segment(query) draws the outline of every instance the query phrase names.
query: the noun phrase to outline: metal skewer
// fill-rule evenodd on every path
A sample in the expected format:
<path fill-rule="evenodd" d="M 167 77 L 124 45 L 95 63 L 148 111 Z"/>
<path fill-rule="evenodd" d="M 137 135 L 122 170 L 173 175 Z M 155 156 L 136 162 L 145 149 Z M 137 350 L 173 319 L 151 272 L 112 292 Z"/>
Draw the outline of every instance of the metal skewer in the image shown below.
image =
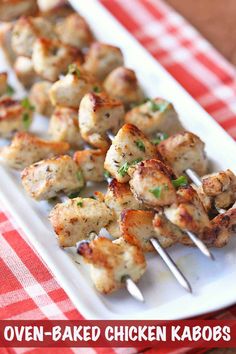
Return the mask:
<path fill-rule="evenodd" d="M 213 255 L 209 250 L 205 244 L 193 233 L 191 231 L 185 230 L 184 231 L 189 237 L 192 241 L 204 255 L 213 260 L 214 260 L 214 256 Z"/>
<path fill-rule="evenodd" d="M 137 285 L 132 279 L 129 275 L 126 275 L 122 277 L 121 281 L 124 283 L 125 283 L 126 288 L 130 295 L 135 299 L 141 302 L 145 302 L 144 296 L 143 295 L 141 291 Z M 88 243 L 91 241 L 87 240 L 83 240 L 79 242 L 76 244 L 77 253 L 80 254 L 80 247 L 84 242 Z M 93 237 L 96 238 L 100 237 L 94 233 L 93 232 Z"/>
<path fill-rule="evenodd" d="M 192 293 L 192 289 L 190 284 L 188 281 L 179 269 L 176 264 L 170 256 L 162 246 L 157 238 L 152 237 L 150 240 L 151 243 L 155 249 L 167 266 L 175 278 L 184 289 L 191 293 Z"/>

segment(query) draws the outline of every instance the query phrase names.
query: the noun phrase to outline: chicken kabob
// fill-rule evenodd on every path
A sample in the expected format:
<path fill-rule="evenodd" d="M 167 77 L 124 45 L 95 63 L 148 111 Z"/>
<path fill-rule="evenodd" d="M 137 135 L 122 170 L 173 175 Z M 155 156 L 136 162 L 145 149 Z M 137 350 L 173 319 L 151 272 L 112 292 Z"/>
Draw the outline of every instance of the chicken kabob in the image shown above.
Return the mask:
<path fill-rule="evenodd" d="M 195 135 L 189 132 L 185 132 L 179 121 L 177 114 L 171 104 L 165 100 L 159 98 L 157 99 L 148 99 L 146 102 L 136 106 L 127 112 L 125 116 L 125 122 L 133 124 L 138 126 L 140 130 L 148 136 L 153 138 L 152 142 L 158 145 L 159 151 L 162 156 L 164 162 L 171 166 L 177 176 L 186 175 L 195 184 L 199 191 L 204 191 L 212 200 L 215 196 L 215 208 L 218 213 L 224 213 L 230 204 L 228 199 L 231 189 L 231 196 L 234 182 L 231 171 L 218 173 L 207 177 L 201 178 L 207 171 L 207 160 L 204 151 L 204 143 Z M 221 198 L 225 198 L 223 204 L 217 196 L 220 192 L 225 192 Z M 162 132 L 156 134 L 157 131 Z"/>

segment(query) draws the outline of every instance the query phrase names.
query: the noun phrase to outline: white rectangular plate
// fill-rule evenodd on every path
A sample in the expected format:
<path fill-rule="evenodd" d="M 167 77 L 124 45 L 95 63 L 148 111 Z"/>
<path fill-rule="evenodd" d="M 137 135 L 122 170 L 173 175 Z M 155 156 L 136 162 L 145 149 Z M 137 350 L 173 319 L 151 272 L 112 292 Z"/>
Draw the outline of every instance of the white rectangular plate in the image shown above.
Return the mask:
<path fill-rule="evenodd" d="M 236 296 L 236 239 L 231 239 L 230 243 L 223 249 L 213 251 L 216 261 L 214 262 L 204 258 L 197 249 L 178 246 L 172 247 L 169 251 L 192 285 L 194 290 L 193 295 L 187 294 L 175 281 L 166 269 L 159 258 L 154 255 L 148 255 L 148 270 L 139 283 L 146 300 L 145 304 L 138 303 L 130 297 L 126 291 L 122 290 L 111 296 L 101 296 L 94 290 L 86 266 L 77 264 L 72 260 L 76 258 L 81 262 L 80 257 L 60 249 L 47 218 L 50 207 L 46 202 L 37 203 L 28 198 L 21 187 L 18 174 L 5 167 L 0 166 L 1 183 L 0 188 L 0 199 L 10 211 L 19 225 L 26 233 L 31 243 L 47 264 L 82 315 L 89 319 L 178 319 L 194 316 L 225 307 L 235 302 Z M 133 38 L 100 4 L 92 0 L 81 1 L 73 0 L 72 4 L 88 21 L 98 39 L 119 46 L 123 50 L 127 65 L 135 70 L 148 96 L 152 97 L 161 96 L 173 102 L 186 129 L 190 130 L 199 135 L 206 144 L 206 150 L 213 170 L 230 168 L 236 172 L 234 164 L 236 153 L 236 144 L 227 134 L 144 49 Z M 45 130 L 45 119 L 38 117 L 32 131 L 39 132 Z M 6 67 L 6 63 L 1 59 L 2 68 Z M 15 82 L 12 74 L 10 82 Z M 86 195 L 92 195 L 90 190 Z"/>

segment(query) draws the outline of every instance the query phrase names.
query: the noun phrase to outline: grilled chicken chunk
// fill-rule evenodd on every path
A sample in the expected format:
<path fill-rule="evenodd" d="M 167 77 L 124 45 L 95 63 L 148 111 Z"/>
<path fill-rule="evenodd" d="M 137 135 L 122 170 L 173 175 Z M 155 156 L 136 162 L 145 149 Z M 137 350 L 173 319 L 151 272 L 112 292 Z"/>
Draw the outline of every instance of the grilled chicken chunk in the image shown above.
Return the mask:
<path fill-rule="evenodd" d="M 134 104 L 141 103 L 144 99 L 144 95 L 139 85 L 139 83 L 135 73 L 133 70 L 123 67 L 118 67 L 111 72 L 106 78 L 104 82 L 104 87 L 107 92 L 110 96 L 114 98 L 122 101 L 126 108 L 130 108 Z"/>
<path fill-rule="evenodd" d="M 48 81 L 39 81 L 34 84 L 31 88 L 29 96 L 31 101 L 35 108 L 35 111 L 39 113 L 48 117 L 50 117 L 53 112 L 54 108 L 52 104 L 51 103 L 49 96 L 49 91 L 51 87 L 52 83 Z"/>
<path fill-rule="evenodd" d="M 52 116 L 50 120 L 49 133 L 54 141 L 63 141 L 67 142 L 72 146 L 76 148 L 81 148 L 83 145 L 83 141 L 81 136 L 79 127 L 78 122 L 78 117 L 77 110 L 72 108 L 67 107 L 63 107 L 57 106 L 54 111 Z"/>
<path fill-rule="evenodd" d="M 93 36 L 91 31 L 87 23 L 83 17 L 76 13 L 73 13 L 65 18 L 65 19 L 58 22 L 55 27 L 55 31 L 57 34 L 60 40 L 64 43 L 78 48 L 82 50 L 83 49 L 89 47 L 89 46 L 93 40 Z"/>
<path fill-rule="evenodd" d="M 151 237 L 156 237 L 155 231 L 153 225 L 153 219 L 155 214 L 153 211 L 141 210 L 129 210 L 125 210 L 121 213 L 120 228 L 122 237 L 130 244 L 135 245 L 143 250 L 143 252 L 150 252 L 154 251 L 153 245 L 149 242 Z"/>
<path fill-rule="evenodd" d="M 27 167 L 23 171 L 21 175 L 22 183 L 28 195 L 37 200 L 45 200 L 56 197 L 60 192 L 66 195 L 77 192 L 84 186 L 84 181 L 82 173 L 78 166 L 71 157 L 67 155 L 62 155 L 64 156 L 55 157 L 48 159 L 43 160 Z"/>
<path fill-rule="evenodd" d="M 177 191 L 177 204 L 173 204 L 172 206 L 165 208 L 165 215 L 171 222 L 179 227 L 183 230 L 187 230 L 197 234 L 200 236 L 204 231 L 204 229 L 210 228 L 210 221 L 208 216 L 204 208 L 196 191 L 190 186 L 180 187 Z"/>
<path fill-rule="evenodd" d="M 88 92 L 92 92 L 94 87 L 95 87 L 95 83 L 92 77 L 83 69 L 75 64 L 71 64 L 69 67 L 69 70 L 66 76 L 60 79 L 51 86 L 50 93 L 50 98 L 53 105 L 59 105 L 73 108 L 78 109 L 80 105 L 80 102 L 83 96 Z"/>
<path fill-rule="evenodd" d="M 125 277 L 128 276 L 135 282 L 139 280 L 146 270 L 147 267 L 144 255 L 140 248 L 134 245 L 128 244 L 125 240 L 121 238 L 112 242 L 112 241 L 104 237 L 100 237 L 88 243 L 89 242 L 81 242 L 78 251 L 83 257 L 85 261 L 91 265 L 91 278 L 96 288 L 100 293 L 109 294 L 125 286 Z"/>
<path fill-rule="evenodd" d="M 133 172 L 132 177 L 130 181 L 130 186 L 133 193 L 136 198 L 146 206 L 153 208 L 158 208 L 170 205 L 177 201 L 176 192 L 175 188 L 172 181 L 175 177 L 173 173 L 170 168 L 169 168 L 159 160 L 152 159 L 140 162 L 133 167 Z"/>
<path fill-rule="evenodd" d="M 195 184 L 191 184 L 192 188 L 196 191 L 201 201 L 201 202 L 205 209 L 207 213 L 213 212 L 212 211 L 213 205 L 213 201 L 212 197 L 207 196 L 203 190 L 202 185 L 200 186 L 196 186 Z"/>
<path fill-rule="evenodd" d="M 53 25 L 48 21 L 44 18 L 40 17 L 22 17 L 17 20 L 13 28 L 12 37 L 12 47 L 16 54 L 21 56 L 32 57 L 33 47 L 36 40 L 38 38 L 44 37 L 50 39 L 55 38 L 55 34 L 54 32 Z"/>
<path fill-rule="evenodd" d="M 34 0 L 2 0 L 0 3 L 0 21 L 11 21 L 22 15 L 26 16 L 35 14 L 37 10 L 37 2 Z"/>
<path fill-rule="evenodd" d="M 220 248 L 225 246 L 229 241 L 232 236 L 235 235 L 236 229 L 236 205 L 233 206 L 233 207 L 228 210 L 223 214 L 218 214 L 215 218 L 211 220 L 211 224 L 210 229 L 205 229 L 202 237 L 204 241 L 208 246 Z"/>
<path fill-rule="evenodd" d="M 92 93 L 88 93 L 82 98 L 81 103 L 79 109 L 79 120 L 82 138 L 93 146 L 105 150 L 109 149 L 110 142 L 107 136 L 107 130 L 115 134 L 117 133 L 122 124 L 124 115 L 124 108 L 121 102 L 111 98 L 105 93 L 98 94 Z"/>
<path fill-rule="evenodd" d="M 17 77 L 24 87 L 29 88 L 37 81 L 39 80 L 39 78 L 37 74 L 36 74 L 34 70 L 33 65 L 31 58 L 26 57 L 22 56 L 18 56 L 20 57 L 17 57 L 13 67 Z"/>
<path fill-rule="evenodd" d="M 151 136 L 156 133 L 159 132 L 165 133 L 169 135 L 177 133 L 183 130 L 183 128 L 179 120 L 179 117 L 172 104 L 165 100 L 160 98 L 155 98 L 157 99 L 150 100 L 140 105 L 135 107 L 126 113 L 125 118 L 125 122 L 135 125 L 147 136 Z"/>
<path fill-rule="evenodd" d="M 85 149 L 87 150 L 80 151 L 76 151 L 74 155 L 74 159 L 79 166 L 82 171 L 85 180 L 87 181 L 96 182 L 100 182 L 104 181 L 104 169 L 105 153 L 101 150 Z"/>
<path fill-rule="evenodd" d="M 216 207 L 221 208 L 227 208 L 233 204 L 236 200 L 236 176 L 232 171 L 228 169 L 229 170 L 219 172 L 208 176 L 204 176 L 202 179 L 202 188 L 204 193 L 209 197 L 213 197 Z"/>
<path fill-rule="evenodd" d="M 7 93 L 8 85 L 8 74 L 5 72 L 1 72 L 0 75 L 0 96 L 2 96 L 6 94 Z"/>
<path fill-rule="evenodd" d="M 25 132 L 21 132 L 16 134 L 13 139 L 10 145 L 5 147 L 1 150 L 0 157 L 3 158 L 6 164 L 16 169 L 22 169 L 30 165 L 35 162 L 39 161 L 43 159 L 66 153 L 69 149 L 69 144 L 64 142 L 59 142 L 47 141 L 39 138 L 31 134 Z"/>
<path fill-rule="evenodd" d="M 175 243 L 177 238 L 178 233 L 174 229 L 174 234 L 172 234 L 172 230 L 170 230 L 167 238 L 164 232 L 171 227 L 167 226 L 166 220 L 163 220 L 164 216 L 160 215 L 156 222 L 154 223 L 156 216 L 153 211 L 141 210 L 124 210 L 121 215 L 121 220 L 120 225 L 122 237 L 129 243 L 137 246 L 142 248 L 143 252 L 153 252 L 154 249 L 150 241 L 151 237 L 157 238 L 163 247 L 165 248 L 169 247 Z M 176 230 L 178 228 L 175 226 Z M 154 225 L 157 224 L 158 226 Z"/>
<path fill-rule="evenodd" d="M 124 62 L 123 56 L 121 50 L 117 47 L 103 43 L 99 42 L 94 42 L 89 49 L 88 53 L 87 53 L 84 65 L 85 69 L 93 75 L 98 81 L 103 81 L 108 74 L 112 71 L 118 67 L 123 66 Z"/>
<path fill-rule="evenodd" d="M 158 149 L 165 163 L 172 167 L 174 173 L 178 176 L 183 174 L 186 169 L 190 168 L 197 172 L 200 176 L 206 174 L 207 166 L 207 159 L 205 155 L 204 148 L 205 145 L 198 136 L 190 132 L 185 132 L 176 134 L 163 141 L 158 145 Z"/>
<path fill-rule="evenodd" d="M 94 232 L 98 234 L 102 228 L 107 226 L 114 218 L 113 211 L 108 208 L 103 202 L 89 198 L 80 198 L 78 197 L 56 205 L 50 213 L 49 218 L 55 232 L 58 236 L 58 241 L 61 247 L 70 247 L 75 246 L 78 241 L 88 238 L 91 233 Z"/>
<path fill-rule="evenodd" d="M 109 185 L 104 199 L 105 203 L 110 209 L 114 210 L 116 216 L 116 220 L 112 223 L 108 225 L 107 229 L 110 234 L 114 237 L 120 237 L 121 233 L 120 230 L 120 226 L 121 214 L 123 210 L 128 209 L 133 209 L 135 210 L 143 208 L 141 204 L 136 200 L 132 193 L 130 189 L 129 184 L 125 183 L 119 183 L 117 180 L 113 179 Z"/>
<path fill-rule="evenodd" d="M 168 247 L 176 243 L 180 243 L 184 244 L 189 245 L 191 241 L 190 240 L 188 236 L 177 226 L 167 219 L 164 213 L 162 212 L 157 212 L 153 220 L 153 224 L 156 236 L 160 242 L 164 247 Z"/>
<path fill-rule="evenodd" d="M 57 80 L 60 74 L 64 74 L 67 70 L 69 64 L 76 60 L 81 60 L 81 54 L 78 49 L 64 44 L 57 40 L 53 39 L 40 38 L 35 41 L 33 48 L 32 60 L 35 72 L 39 75 L 46 80 L 53 82 Z"/>
<path fill-rule="evenodd" d="M 0 45 L 7 59 L 11 65 L 13 64 L 16 58 L 16 55 L 14 51 L 13 50 L 11 43 L 12 32 L 14 24 L 11 21 L 10 23 L 6 22 L 7 23 L 2 23 L 0 27 Z"/>
<path fill-rule="evenodd" d="M 104 166 L 106 170 L 110 173 L 112 177 L 116 178 L 119 182 L 124 183 L 129 181 L 130 177 L 128 173 L 129 168 L 139 162 L 143 160 L 148 159 L 155 158 L 157 154 L 156 148 L 136 126 L 128 124 L 125 124 L 119 131 L 115 137 L 107 153 Z"/>
<path fill-rule="evenodd" d="M 9 97 L 4 97 L 0 99 L 0 137 L 8 138 L 12 136 L 15 132 L 20 131 L 27 131 L 29 128 L 32 122 L 33 111 L 30 108 L 31 106 L 28 107 L 24 105 L 24 101 L 20 101 L 14 100 Z"/>

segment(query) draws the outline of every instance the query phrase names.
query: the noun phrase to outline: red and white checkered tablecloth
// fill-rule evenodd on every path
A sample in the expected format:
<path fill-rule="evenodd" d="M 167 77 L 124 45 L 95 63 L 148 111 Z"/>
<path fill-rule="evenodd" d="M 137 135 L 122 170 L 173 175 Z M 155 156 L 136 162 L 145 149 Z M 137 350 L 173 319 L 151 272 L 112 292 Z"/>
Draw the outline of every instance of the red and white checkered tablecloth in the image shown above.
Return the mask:
<path fill-rule="evenodd" d="M 182 85 L 232 136 L 236 138 L 236 101 L 234 96 L 236 87 L 235 77 L 236 73 L 234 68 L 180 16 L 160 0 L 100 0 L 104 5 L 153 55 Z M 0 201 L 0 249 L 0 319 L 82 319 L 81 315 L 75 308 L 64 291 L 58 284 L 53 275 L 37 254 L 28 243 L 23 231 L 18 228 Z M 135 348 L 117 349 L 93 349 L 89 348 L 79 349 L 26 349 L 22 348 L 18 349 L 0 349 L 0 353 L 56 353 L 105 354 L 109 353 L 120 354 L 129 354 L 138 353 Z M 218 313 L 216 317 L 225 318 L 236 318 L 236 306 Z M 144 352 L 150 354 L 159 353 L 186 353 L 187 349 L 173 351 L 150 349 Z M 206 318 L 213 317 L 207 314 Z"/>

